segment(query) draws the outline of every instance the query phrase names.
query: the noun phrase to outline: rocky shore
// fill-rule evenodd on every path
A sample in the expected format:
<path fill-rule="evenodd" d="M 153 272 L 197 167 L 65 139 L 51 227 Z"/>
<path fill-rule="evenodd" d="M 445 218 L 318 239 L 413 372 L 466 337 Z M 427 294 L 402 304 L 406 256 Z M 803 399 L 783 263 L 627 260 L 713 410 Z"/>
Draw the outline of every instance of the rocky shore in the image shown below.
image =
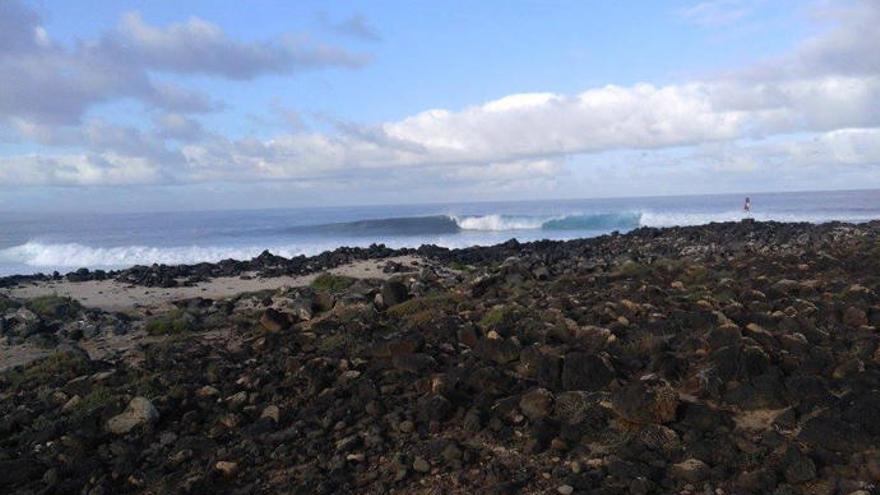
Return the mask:
<path fill-rule="evenodd" d="M 0 296 L 0 353 L 26 345 L 42 349 L 47 356 L 0 373 L 0 493 L 374 493 L 524 493 L 876 494 L 880 474 L 880 223 L 810 225 L 751 221 L 666 229 L 643 229 L 591 239 L 504 244 L 455 250 L 426 246 L 416 249 L 344 248 L 315 257 L 284 258 L 265 253 L 252 260 L 170 267 L 162 266 L 0 279 L 1 288 L 63 279 L 72 283 L 111 279 L 130 285 L 165 288 L 196 284 L 217 277 L 273 277 L 318 274 L 307 285 L 265 289 L 220 298 L 190 297 L 168 306 L 110 313 L 73 299 L 49 295 L 31 299 Z M 358 260 L 380 260 L 382 277 L 322 273 Z M 139 335 L 135 344 L 113 347 L 114 339 Z M 419 259 L 416 264 L 393 261 L 403 255 Z"/>

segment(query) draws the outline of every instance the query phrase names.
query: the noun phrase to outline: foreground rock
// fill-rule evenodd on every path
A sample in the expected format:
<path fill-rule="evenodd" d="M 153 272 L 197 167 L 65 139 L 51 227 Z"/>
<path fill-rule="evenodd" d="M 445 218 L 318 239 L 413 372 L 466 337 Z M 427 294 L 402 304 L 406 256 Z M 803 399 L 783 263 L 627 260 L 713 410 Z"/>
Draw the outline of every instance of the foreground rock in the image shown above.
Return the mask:
<path fill-rule="evenodd" d="M 96 312 L 61 301 L 0 301 L 4 336 L 13 347 L 41 341 L 51 356 L 0 374 L 0 486 L 3 493 L 561 493 L 874 494 L 880 481 L 880 333 L 880 223 L 820 226 L 745 222 L 672 229 L 646 229 L 589 240 L 502 245 L 453 251 L 428 246 L 417 250 L 432 263 L 417 271 L 389 265 L 392 281 L 323 276 L 316 285 L 240 295 L 227 300 L 189 299 L 162 313 L 133 318 Z M 102 335 L 147 335 L 135 349 L 94 360 L 80 347 L 102 342 Z M 168 271 L 176 276 L 235 272 L 238 261 Z M 257 263 L 266 270 L 306 269 L 309 262 L 264 255 Z M 319 258 L 327 263 L 364 253 L 344 250 Z"/>
<path fill-rule="evenodd" d="M 111 433 L 118 435 L 124 435 L 136 428 L 154 423 L 159 420 L 159 413 L 149 400 L 143 397 L 135 397 L 129 402 L 128 406 L 124 412 L 111 418 L 107 422 L 107 430 Z"/>

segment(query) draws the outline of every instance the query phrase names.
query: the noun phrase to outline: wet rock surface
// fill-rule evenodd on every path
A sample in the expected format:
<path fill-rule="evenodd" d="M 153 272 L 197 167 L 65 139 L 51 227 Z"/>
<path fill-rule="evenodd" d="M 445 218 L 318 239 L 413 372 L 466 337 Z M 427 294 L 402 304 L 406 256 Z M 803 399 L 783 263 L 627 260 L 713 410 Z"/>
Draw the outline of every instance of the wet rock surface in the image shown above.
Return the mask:
<path fill-rule="evenodd" d="M 0 373 L 0 491 L 12 493 L 676 493 L 874 494 L 880 478 L 880 296 L 880 223 L 819 225 L 742 222 L 673 229 L 640 229 L 628 234 L 565 242 L 511 243 L 452 251 L 425 245 L 416 251 L 431 262 L 417 271 L 392 265 L 390 281 L 323 278 L 314 286 L 244 294 L 225 300 L 191 299 L 157 314 L 131 316 L 98 312 L 61 298 L 32 301 L 0 299 L 0 332 L 10 345 L 38 343 L 54 352 L 46 358 Z M 255 269 L 286 274 L 294 266 L 317 268 L 359 256 L 386 257 L 400 252 L 378 247 L 292 261 L 265 253 L 255 261 L 169 269 L 175 280 Z M 110 335 L 150 334 L 134 351 L 93 360 L 79 345 Z M 163 268 L 100 274 L 161 285 Z M 88 279 L 98 272 L 79 272 L 73 276 Z"/>

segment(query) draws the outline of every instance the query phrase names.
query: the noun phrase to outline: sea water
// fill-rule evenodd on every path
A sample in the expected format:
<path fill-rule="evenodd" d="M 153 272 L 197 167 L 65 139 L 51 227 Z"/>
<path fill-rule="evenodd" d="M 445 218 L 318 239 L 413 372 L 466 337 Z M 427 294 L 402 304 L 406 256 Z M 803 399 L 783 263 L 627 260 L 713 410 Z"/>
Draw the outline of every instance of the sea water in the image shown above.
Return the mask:
<path fill-rule="evenodd" d="M 262 210 L 140 213 L 79 213 L 61 214 L 0 212 L 0 275 L 74 270 L 81 267 L 107 269 L 123 268 L 137 264 L 175 264 L 251 258 L 266 249 L 281 256 L 312 255 L 342 246 L 364 246 L 380 242 L 392 247 L 416 247 L 423 244 L 456 247 L 494 244 L 515 238 L 521 241 L 591 237 L 616 231 L 624 232 L 643 226 L 660 227 L 740 220 L 746 215 L 742 209 L 745 194 L 691 196 L 563 200 L 301 208 Z M 820 223 L 834 220 L 856 222 L 880 219 L 880 190 L 751 194 L 753 219 Z"/>

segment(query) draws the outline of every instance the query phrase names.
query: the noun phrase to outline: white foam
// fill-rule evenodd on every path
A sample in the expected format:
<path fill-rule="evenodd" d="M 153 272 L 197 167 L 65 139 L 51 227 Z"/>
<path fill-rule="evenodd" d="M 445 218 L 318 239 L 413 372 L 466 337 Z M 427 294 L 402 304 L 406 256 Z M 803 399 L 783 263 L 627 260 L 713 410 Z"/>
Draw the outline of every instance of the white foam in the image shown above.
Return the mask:
<path fill-rule="evenodd" d="M 754 212 L 747 216 L 740 210 L 733 210 L 725 212 L 701 213 L 653 212 L 649 211 L 642 212 L 640 218 L 640 226 L 663 227 L 702 225 L 714 222 L 724 222 L 739 221 L 745 218 L 752 218 L 759 221 L 799 222 L 820 223 L 834 221 L 861 222 L 869 221 L 876 218 L 876 215 L 863 215 L 820 213 L 804 214 L 796 213 Z"/>
<path fill-rule="evenodd" d="M 0 262 L 16 263 L 34 267 L 124 267 L 140 264 L 150 264 L 157 263 L 170 265 L 203 262 L 214 262 L 226 259 L 249 259 L 261 253 L 265 247 L 219 247 L 205 246 L 156 247 L 142 246 L 101 247 L 92 247 L 74 243 L 58 244 L 46 244 L 38 242 L 28 242 L 24 244 L 0 250 Z M 316 254 L 321 250 L 316 246 L 306 250 L 293 246 L 270 249 L 273 253 L 288 257 L 303 254 Z"/>
<path fill-rule="evenodd" d="M 544 218 L 512 217 L 508 217 L 496 214 L 480 216 L 465 216 L 461 217 L 455 216 L 452 217 L 459 227 L 463 230 L 499 231 L 540 229 L 544 222 L 550 219 L 550 217 Z"/>

